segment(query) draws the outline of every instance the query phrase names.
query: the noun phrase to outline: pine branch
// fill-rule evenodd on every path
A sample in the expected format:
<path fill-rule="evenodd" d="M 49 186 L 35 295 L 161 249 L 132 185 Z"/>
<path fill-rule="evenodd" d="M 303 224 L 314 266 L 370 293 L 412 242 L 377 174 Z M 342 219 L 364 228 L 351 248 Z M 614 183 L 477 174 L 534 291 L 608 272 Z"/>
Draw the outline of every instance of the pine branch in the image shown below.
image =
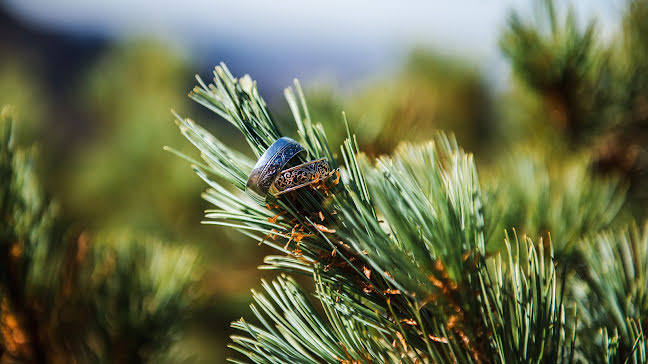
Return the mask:
<path fill-rule="evenodd" d="M 200 301 L 196 291 L 197 257 L 190 249 L 169 247 L 155 239 L 124 233 L 82 234 L 75 240 L 64 238 L 56 225 L 54 208 L 47 200 L 35 172 L 36 160 L 33 149 L 14 145 L 13 122 L 8 108 L 3 108 L 0 117 L 0 265 L 0 361 L 45 363 L 72 362 L 114 363 L 147 361 L 164 351 L 169 343 L 178 338 L 184 323 Z"/>
<path fill-rule="evenodd" d="M 569 140 L 579 142 L 598 131 L 608 128 L 614 117 L 610 107 L 613 103 L 615 95 L 610 90 L 613 86 L 608 52 L 596 44 L 596 21 L 590 21 L 584 31 L 578 26 L 574 12 L 570 10 L 564 17 L 560 17 L 556 12 L 553 0 L 537 0 L 541 16 L 537 23 L 523 20 L 516 12 L 511 15 L 508 29 L 501 38 L 501 47 L 510 60 L 514 71 L 522 82 L 539 95 L 545 106 L 542 110 L 550 110 L 549 115 L 538 115 L 554 124 L 558 130 L 564 131 Z"/>
<path fill-rule="evenodd" d="M 0 215 L 3 222 L 0 232 L 0 297 L 2 301 L 2 327 L 9 328 L 5 333 L 13 333 L 13 337 L 4 334 L 0 341 L 4 347 L 5 355 L 20 360 L 29 360 L 39 363 L 46 363 L 51 350 L 42 339 L 43 316 L 30 298 L 37 294 L 34 290 L 34 282 L 42 282 L 43 276 L 52 272 L 48 265 L 43 265 L 41 271 L 32 270 L 33 260 L 41 262 L 47 259 L 53 228 L 53 209 L 45 200 L 34 171 L 33 150 L 16 148 L 13 138 L 13 120 L 9 106 L 4 106 L 0 111 L 0 178 L 2 182 L 0 198 Z M 40 287 L 44 292 L 51 292 L 52 287 Z"/>
<path fill-rule="evenodd" d="M 200 149 L 202 161 L 193 161 L 195 169 L 210 187 L 203 197 L 217 207 L 206 212 L 207 223 L 230 226 L 280 251 L 285 255 L 266 257 L 264 268 L 311 275 L 316 283 L 316 298 L 326 314 L 323 318 L 289 278 L 281 278 L 271 285 L 264 282 L 265 295 L 255 293 L 254 313 L 261 325 L 254 325 L 242 320 L 232 325 L 248 335 L 233 336 L 234 348 L 257 363 L 302 362 L 445 362 L 474 363 L 514 361 L 522 354 L 530 360 L 572 360 L 572 351 L 561 349 L 562 344 L 570 342 L 565 333 L 562 296 L 555 283 L 561 280 L 544 251 L 525 241 L 524 248 L 510 253 L 508 263 L 485 256 L 489 218 L 484 216 L 479 180 L 472 156 L 463 152 L 452 138 L 440 133 L 432 142 L 421 145 L 404 145 L 390 158 L 384 156 L 373 162 L 360 154 L 351 134 L 340 151 L 344 163 L 340 168 L 341 179 L 312 188 L 305 188 L 277 199 L 270 196 L 266 206 L 261 206 L 243 193 L 250 162 L 238 163 L 241 153 L 233 151 L 190 121 L 179 119 L 180 130 Z M 215 70 L 214 86 L 201 84 L 199 101 L 239 128 L 257 155 L 280 135 L 248 75 L 237 81 L 222 65 Z M 295 127 L 311 158 L 325 156 L 335 163 L 322 128 L 311 120 L 297 83 L 298 94 L 287 89 L 286 96 L 295 118 Z M 238 190 L 233 192 L 217 179 L 233 185 Z M 506 269 L 512 277 L 501 275 Z M 510 315 L 518 318 L 510 323 Z"/>
<path fill-rule="evenodd" d="M 579 242 L 584 236 L 593 234 L 608 228 L 623 219 L 622 209 L 626 201 L 627 187 L 618 177 L 597 175 L 589 170 L 590 159 L 583 156 L 575 155 L 554 162 L 538 147 L 523 146 L 512 149 L 510 157 L 506 157 L 495 167 L 490 169 L 490 175 L 486 176 L 486 213 L 494 221 L 489 238 L 491 248 L 501 246 L 502 236 L 501 232 L 514 226 L 519 233 L 537 238 L 547 239 L 552 238 L 556 256 L 561 264 L 570 265 L 576 261 L 573 255 Z"/>
<path fill-rule="evenodd" d="M 635 224 L 619 232 L 605 232 L 584 240 L 582 252 L 586 268 L 585 273 L 585 284 L 575 284 L 575 295 L 583 321 L 582 334 L 583 355 L 590 360 L 601 360 L 602 355 L 612 357 L 608 362 L 623 362 L 641 363 L 648 361 L 648 341 L 645 336 L 648 313 L 648 223 L 640 230 Z"/>
<path fill-rule="evenodd" d="M 566 327 L 566 316 L 563 302 L 564 280 L 558 275 L 551 251 L 546 251 L 542 241 L 537 245 L 527 238 L 521 242 L 515 234 L 514 241 L 506 237 L 507 262 L 503 262 L 500 256 L 488 262 L 489 272 L 486 278 L 491 280 L 484 283 L 484 297 L 487 301 L 487 317 L 493 333 L 492 339 L 500 362 L 534 362 L 545 361 L 555 363 L 573 362 L 575 343 L 575 331 L 568 333 Z"/>
<path fill-rule="evenodd" d="M 197 280 L 197 254 L 190 248 L 171 246 L 151 237 L 138 236 L 131 233 L 119 231 L 89 235 L 87 250 L 80 257 L 83 263 L 80 267 L 76 292 L 68 301 L 87 313 L 86 333 L 95 333 L 95 342 L 88 342 L 87 337 L 77 337 L 72 346 L 78 351 L 82 349 L 92 352 L 98 362 L 128 363 L 133 362 L 147 362 L 179 338 L 185 325 L 200 302 Z"/>

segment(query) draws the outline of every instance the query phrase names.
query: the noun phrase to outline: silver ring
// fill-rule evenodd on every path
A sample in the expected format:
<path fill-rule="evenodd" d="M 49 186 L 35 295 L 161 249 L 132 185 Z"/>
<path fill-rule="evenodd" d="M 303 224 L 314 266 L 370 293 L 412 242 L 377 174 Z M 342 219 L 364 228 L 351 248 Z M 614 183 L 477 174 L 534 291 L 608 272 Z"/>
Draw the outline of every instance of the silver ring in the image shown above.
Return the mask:
<path fill-rule="evenodd" d="M 296 190 L 326 179 L 331 175 L 331 169 L 325 157 L 311 161 L 281 171 L 270 188 L 269 192 L 275 196 L 278 196 L 285 193 Z"/>
<path fill-rule="evenodd" d="M 292 139 L 287 137 L 281 137 L 268 148 L 259 159 L 252 170 L 249 176 L 246 187 L 246 191 L 252 198 L 261 203 L 264 203 L 270 188 L 281 171 L 290 160 L 298 154 L 304 151 L 304 148 L 298 143 Z"/>

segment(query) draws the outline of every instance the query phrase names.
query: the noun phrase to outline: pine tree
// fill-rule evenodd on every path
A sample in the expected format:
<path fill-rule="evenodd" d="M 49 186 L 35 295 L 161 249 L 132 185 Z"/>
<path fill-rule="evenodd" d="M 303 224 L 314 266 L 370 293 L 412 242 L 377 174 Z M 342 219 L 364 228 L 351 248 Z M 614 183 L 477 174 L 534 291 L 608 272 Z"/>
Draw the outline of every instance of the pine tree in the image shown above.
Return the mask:
<path fill-rule="evenodd" d="M 122 363 L 160 361 L 171 343 L 177 340 L 192 312 L 200 303 L 196 285 L 198 270 L 196 253 L 186 247 L 171 246 L 151 237 L 138 235 L 125 231 L 95 232 L 75 232 L 58 220 L 56 207 L 46 196 L 37 178 L 35 148 L 16 145 L 12 112 L 9 107 L 2 107 L 0 118 L 0 238 L 0 363 Z"/>
<path fill-rule="evenodd" d="M 583 30 L 573 9 L 562 17 L 551 0 L 538 0 L 537 4 L 539 12 L 538 21 L 533 22 L 514 12 L 501 39 L 501 47 L 511 63 L 519 90 L 535 102 L 527 102 L 522 111 L 532 119 L 529 127 L 536 132 L 527 134 L 537 136 L 538 132 L 551 125 L 546 140 L 558 139 L 561 143 L 560 153 L 589 155 L 592 170 L 600 174 L 620 176 L 629 187 L 631 197 L 627 201 L 634 215 L 643 218 L 648 195 L 644 187 L 648 179 L 648 127 L 648 118 L 645 109 L 648 94 L 646 45 L 648 41 L 648 3 L 644 0 L 627 0 L 620 31 L 605 43 L 598 36 L 600 32 L 595 20 L 590 20 Z M 519 99 L 509 101 L 523 103 Z"/>
<path fill-rule="evenodd" d="M 182 134 L 201 151 L 201 161 L 180 155 L 192 162 L 194 170 L 209 186 L 203 197 L 215 207 L 206 211 L 206 223 L 232 227 L 255 240 L 275 248 L 280 254 L 266 257 L 262 268 L 283 272 L 275 281 L 263 282 L 263 292 L 253 291 L 255 323 L 244 318 L 231 325 L 241 333 L 233 336 L 231 347 L 255 363 L 421 363 L 578 362 L 639 363 L 648 360 L 645 336 L 645 280 L 648 264 L 648 241 L 633 228 L 628 236 L 605 231 L 572 245 L 579 263 L 554 258 L 553 247 L 605 228 L 618 211 L 623 195 L 615 193 L 614 183 L 576 194 L 579 208 L 563 226 L 562 241 L 533 240 L 510 229 L 498 247 L 491 239 L 508 206 L 490 192 L 484 192 L 472 155 L 464 152 L 450 134 L 438 133 L 429 143 L 400 145 L 392 155 L 371 159 L 360 152 L 346 122 L 348 136 L 337 152 L 329 144 L 322 126 L 312 121 L 298 82 L 284 93 L 293 115 L 296 137 L 309 154 L 298 162 L 325 157 L 337 173 L 317 184 L 277 198 L 270 196 L 265 206 L 245 196 L 246 180 L 255 160 L 231 148 L 191 120 L 175 115 Z M 236 79 L 223 64 L 215 68 L 213 85 L 200 81 L 189 96 L 236 127 L 243 134 L 256 158 L 282 135 L 249 75 Z M 315 292 L 311 295 L 286 274 L 311 276 Z M 607 244 L 609 252 L 601 259 L 594 250 L 597 245 Z M 604 221 L 594 221 L 608 214 Z"/>

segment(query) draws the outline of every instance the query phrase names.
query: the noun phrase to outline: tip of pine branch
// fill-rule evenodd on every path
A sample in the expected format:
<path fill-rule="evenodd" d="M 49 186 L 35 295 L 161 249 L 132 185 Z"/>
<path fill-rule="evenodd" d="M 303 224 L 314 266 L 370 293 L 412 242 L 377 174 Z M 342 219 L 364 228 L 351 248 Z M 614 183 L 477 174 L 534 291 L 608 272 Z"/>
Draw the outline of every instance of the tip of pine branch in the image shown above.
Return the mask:
<path fill-rule="evenodd" d="M 176 120 L 176 124 L 177 122 L 177 120 L 183 121 L 184 119 L 175 109 L 171 109 L 171 113 L 175 116 Z"/>
<path fill-rule="evenodd" d="M 13 106 L 9 105 L 2 105 L 0 112 L 0 118 L 4 119 L 8 119 L 7 120 L 11 118 L 14 112 L 13 110 Z"/>
<path fill-rule="evenodd" d="M 249 74 L 245 74 L 244 76 L 240 78 L 239 83 L 241 87 L 246 93 L 251 94 L 253 89 L 255 85 L 255 82 L 254 82 Z"/>

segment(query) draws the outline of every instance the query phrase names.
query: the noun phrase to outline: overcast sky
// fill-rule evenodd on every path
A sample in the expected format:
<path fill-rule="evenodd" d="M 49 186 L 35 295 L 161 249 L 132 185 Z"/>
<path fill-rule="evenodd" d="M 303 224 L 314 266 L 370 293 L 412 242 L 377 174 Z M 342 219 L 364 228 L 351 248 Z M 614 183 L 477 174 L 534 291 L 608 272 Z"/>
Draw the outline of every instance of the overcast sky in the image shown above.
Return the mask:
<path fill-rule="evenodd" d="M 338 0 L 316 1 L 292 0 L 243 0 L 227 1 L 205 0 L 56 0 L 8 0 L 9 7 L 18 15 L 35 25 L 77 34 L 87 34 L 121 38 L 137 35 L 153 35 L 180 45 L 193 54 L 199 62 L 213 64 L 223 60 L 236 63 L 233 69 L 260 73 L 271 82 L 287 82 L 294 77 L 309 79 L 332 77 L 344 87 L 346 80 L 366 77 L 379 71 L 392 69 L 398 65 L 406 51 L 413 46 L 426 46 L 445 54 L 467 58 L 483 70 L 489 79 L 497 84 L 507 77 L 507 68 L 496 42 L 511 9 L 521 9 L 523 13 L 532 14 L 532 1 L 490 0 L 422 1 Z M 613 33 L 618 26 L 619 14 L 623 7 L 622 0 L 579 0 L 572 1 L 582 18 L 597 17 L 604 36 Z"/>

